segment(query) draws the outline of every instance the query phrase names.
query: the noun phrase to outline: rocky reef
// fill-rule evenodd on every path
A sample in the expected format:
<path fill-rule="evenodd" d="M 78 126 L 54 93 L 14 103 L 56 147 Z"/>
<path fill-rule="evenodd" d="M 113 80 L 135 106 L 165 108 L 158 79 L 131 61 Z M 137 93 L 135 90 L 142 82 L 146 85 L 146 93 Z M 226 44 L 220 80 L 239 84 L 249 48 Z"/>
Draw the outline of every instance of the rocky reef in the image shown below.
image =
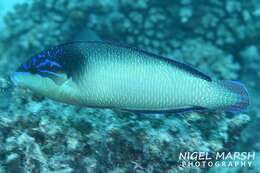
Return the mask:
<path fill-rule="evenodd" d="M 249 121 L 249 116 L 244 114 L 228 118 L 224 114 L 220 115 L 205 114 L 201 115 L 196 113 L 177 115 L 148 115 L 125 113 L 109 110 L 82 108 L 60 104 L 37 96 L 29 92 L 20 91 L 15 91 L 14 99 L 17 101 L 10 103 L 8 111 L 3 112 L 0 118 L 1 139 L 0 152 L 2 169 L 8 172 L 84 172 L 109 172 L 113 173 L 134 172 L 142 173 L 165 172 L 177 173 L 178 172 L 205 172 L 198 168 L 181 168 L 178 158 L 181 151 L 201 151 L 210 152 L 213 156 L 216 151 L 229 150 L 239 139 L 240 131 L 246 126 Z M 23 99 L 17 98 L 17 94 L 23 96 Z"/>
<path fill-rule="evenodd" d="M 179 153 L 185 151 L 203 151 L 208 152 L 212 155 L 219 151 L 260 151 L 259 134 L 257 130 L 259 126 L 260 112 L 259 97 L 255 91 L 259 90 L 260 74 L 258 70 L 260 66 L 259 50 L 260 8 L 260 2 L 256 0 L 241 1 L 231 0 L 182 0 L 175 2 L 168 0 L 159 1 L 153 0 L 132 1 L 126 0 L 91 0 L 85 1 L 75 0 L 71 1 L 67 0 L 33 0 L 30 4 L 25 3 L 15 6 L 13 12 L 8 13 L 4 18 L 5 24 L 0 36 L 0 71 L 2 76 L 10 74 L 23 61 L 47 47 L 74 40 L 94 40 L 99 39 L 125 43 L 156 53 L 188 63 L 214 76 L 218 79 L 228 79 L 241 80 L 249 86 L 252 97 L 252 105 L 246 113 L 234 116 L 227 114 L 205 113 L 201 114 L 195 113 L 180 114 L 150 115 L 128 113 L 115 110 L 92 109 L 60 104 L 25 90 L 17 89 L 3 98 L 6 102 L 1 103 L 0 129 L 0 172 L 22 172 L 66 173 L 75 172 L 98 173 L 194 173 L 206 173 L 211 169 L 196 167 L 180 167 Z M 255 173 L 260 171 L 257 164 L 251 170 Z M 243 169 L 234 169 L 236 173 L 250 171 Z"/>

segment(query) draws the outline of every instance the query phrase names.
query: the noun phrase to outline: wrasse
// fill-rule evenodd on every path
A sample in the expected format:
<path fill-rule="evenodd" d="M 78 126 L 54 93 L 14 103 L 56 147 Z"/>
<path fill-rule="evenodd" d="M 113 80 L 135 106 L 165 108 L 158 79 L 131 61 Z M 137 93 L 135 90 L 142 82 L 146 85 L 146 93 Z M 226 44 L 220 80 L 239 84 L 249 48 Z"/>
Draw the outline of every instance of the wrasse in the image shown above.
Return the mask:
<path fill-rule="evenodd" d="M 69 104 L 91 107 L 118 109 L 135 112 L 146 113 L 161 113 L 172 112 L 195 111 L 215 111 L 240 112 L 246 109 L 249 104 L 249 98 L 248 93 L 244 85 L 236 81 L 222 80 L 214 80 L 203 73 L 183 63 L 164 57 L 135 48 L 118 44 L 98 41 L 90 41 L 88 42 L 75 42 L 59 45 L 46 50 L 31 58 L 19 67 L 17 71 L 11 76 L 11 80 L 15 85 L 28 88 L 37 93 L 57 101 Z"/>

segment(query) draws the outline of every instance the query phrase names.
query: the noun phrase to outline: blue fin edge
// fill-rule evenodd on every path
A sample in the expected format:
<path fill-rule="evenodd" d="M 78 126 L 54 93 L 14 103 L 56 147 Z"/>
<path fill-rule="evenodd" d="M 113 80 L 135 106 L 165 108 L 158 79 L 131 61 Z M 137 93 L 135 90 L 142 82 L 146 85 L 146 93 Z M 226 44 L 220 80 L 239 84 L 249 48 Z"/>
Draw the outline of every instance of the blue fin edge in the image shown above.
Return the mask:
<path fill-rule="evenodd" d="M 129 109 L 122 109 L 120 110 L 136 113 L 152 114 L 156 114 L 173 113 L 182 113 L 197 112 L 201 112 L 208 111 L 208 109 L 203 107 L 195 106 L 194 107 L 190 107 L 177 109 L 161 110 L 145 110 Z"/>

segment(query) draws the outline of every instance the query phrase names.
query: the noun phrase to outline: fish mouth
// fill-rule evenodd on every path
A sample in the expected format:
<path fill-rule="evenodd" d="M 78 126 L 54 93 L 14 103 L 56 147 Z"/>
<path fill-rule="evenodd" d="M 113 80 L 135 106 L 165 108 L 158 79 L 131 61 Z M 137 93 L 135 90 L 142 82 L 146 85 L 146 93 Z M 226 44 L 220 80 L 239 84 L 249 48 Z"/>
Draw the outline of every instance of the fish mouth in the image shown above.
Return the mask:
<path fill-rule="evenodd" d="M 18 82 L 17 75 L 16 73 L 18 72 L 16 72 L 9 77 L 10 81 L 14 84 L 13 85 L 17 86 Z"/>
<path fill-rule="evenodd" d="M 10 80 L 14 86 L 20 85 L 19 84 L 20 80 L 21 82 L 21 77 L 29 74 L 27 73 L 29 72 L 15 72 L 10 76 Z"/>

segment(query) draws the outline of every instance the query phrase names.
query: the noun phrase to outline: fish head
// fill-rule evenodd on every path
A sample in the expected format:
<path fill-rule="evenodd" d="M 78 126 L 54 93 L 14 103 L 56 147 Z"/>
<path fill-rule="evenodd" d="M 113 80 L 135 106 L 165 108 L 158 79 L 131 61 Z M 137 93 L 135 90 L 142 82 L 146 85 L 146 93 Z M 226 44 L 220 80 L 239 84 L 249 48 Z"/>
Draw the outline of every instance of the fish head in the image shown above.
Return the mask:
<path fill-rule="evenodd" d="M 57 92 L 61 85 L 67 80 L 68 80 L 68 77 L 64 71 L 64 69 L 61 61 L 60 58 L 62 55 L 62 50 L 61 50 L 57 48 L 52 48 L 52 49 L 44 51 L 37 55 L 32 57 L 24 63 L 12 74 L 10 78 L 14 85 L 29 89 L 33 91 L 46 96 L 51 95 L 51 93 L 53 93 Z"/>

